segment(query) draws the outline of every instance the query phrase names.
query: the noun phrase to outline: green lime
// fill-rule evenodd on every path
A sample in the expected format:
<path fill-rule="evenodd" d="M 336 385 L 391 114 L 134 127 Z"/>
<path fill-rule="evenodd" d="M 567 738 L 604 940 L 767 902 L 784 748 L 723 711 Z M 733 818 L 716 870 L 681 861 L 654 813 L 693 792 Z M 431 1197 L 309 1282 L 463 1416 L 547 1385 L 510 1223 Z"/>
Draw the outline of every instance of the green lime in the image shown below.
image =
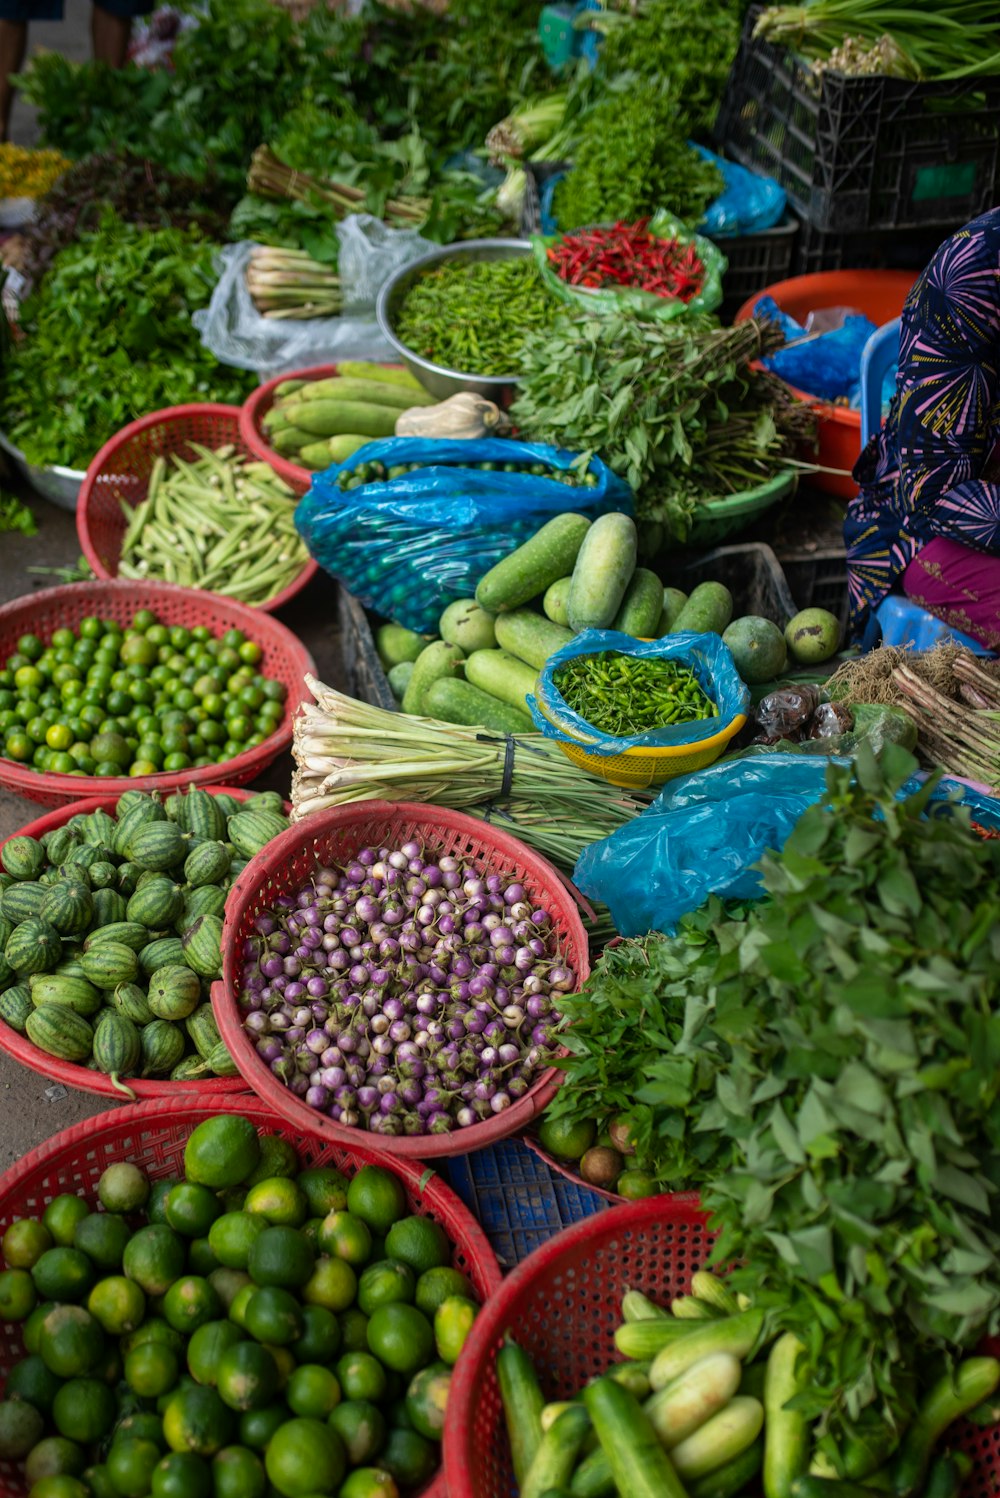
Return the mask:
<path fill-rule="evenodd" d="M 252 1451 L 242 1446 L 230 1446 L 217 1453 L 212 1462 L 212 1475 L 214 1486 L 214 1498 L 263 1498 L 267 1487 L 267 1480 L 262 1462 Z"/>
<path fill-rule="evenodd" d="M 131 1408 L 130 1412 L 120 1417 L 115 1426 L 112 1439 L 133 1439 L 150 1441 L 158 1446 L 162 1452 L 166 1452 L 166 1443 L 162 1429 L 162 1421 L 157 1413 Z"/>
<path fill-rule="evenodd" d="M 436 1470 L 440 1460 L 438 1448 L 424 1437 L 412 1430 L 397 1427 L 391 1429 L 378 1454 L 379 1464 L 406 1490 L 422 1486 Z"/>
<path fill-rule="evenodd" d="M 476 1303 L 463 1297 L 450 1297 L 436 1310 L 433 1321 L 434 1341 L 439 1359 L 452 1366 L 456 1363 L 470 1332 L 479 1308 Z"/>
<path fill-rule="evenodd" d="M 227 1314 L 236 1296 L 242 1288 L 252 1283 L 246 1272 L 223 1266 L 212 1270 L 208 1276 Z"/>
<path fill-rule="evenodd" d="M 152 1498 L 213 1498 L 211 1468 L 203 1458 L 191 1452 L 172 1452 L 160 1460 L 153 1473 L 151 1490 Z"/>
<path fill-rule="evenodd" d="M 215 1270 L 222 1267 L 212 1250 L 207 1237 L 201 1237 L 190 1240 L 187 1266 L 190 1273 L 206 1278 Z"/>
<path fill-rule="evenodd" d="M 379 1307 L 372 1312 L 367 1331 L 369 1348 L 384 1366 L 403 1375 L 411 1375 L 432 1360 L 435 1348 L 434 1332 L 430 1322 L 415 1306 L 403 1303 L 390 1303 Z"/>
<path fill-rule="evenodd" d="M 591 1119 L 572 1121 L 562 1118 L 554 1119 L 545 1116 L 538 1129 L 539 1143 L 546 1152 L 556 1158 L 567 1162 L 578 1161 L 594 1143 L 598 1125 Z"/>
<path fill-rule="evenodd" d="M 452 1255 L 452 1246 L 443 1228 L 429 1217 L 412 1215 L 403 1218 L 393 1224 L 386 1237 L 386 1257 L 408 1264 L 419 1275 L 433 1268 L 449 1266 Z"/>
<path fill-rule="evenodd" d="M 442 1362 L 435 1362 L 418 1372 L 409 1384 L 406 1397 L 406 1409 L 415 1431 L 429 1439 L 441 1440 L 452 1370 Z"/>
<path fill-rule="evenodd" d="M 161 1452 L 159 1446 L 150 1441 L 135 1439 L 116 1439 L 112 1444 L 106 1460 L 108 1475 L 115 1490 L 123 1498 L 143 1498 L 150 1493 L 152 1474 L 161 1459 Z"/>
<path fill-rule="evenodd" d="M 257 1165 L 247 1178 L 245 1184 L 250 1187 L 266 1180 L 277 1177 L 293 1177 L 298 1174 L 299 1162 L 297 1152 L 290 1141 L 282 1135 L 272 1134 L 262 1134 L 260 1138 L 260 1157 Z"/>
<path fill-rule="evenodd" d="M 172 1187 L 165 1200 L 163 1210 L 166 1223 L 175 1231 L 189 1238 L 202 1238 L 207 1235 L 213 1223 L 220 1217 L 222 1209 L 217 1197 L 208 1187 L 188 1182 L 181 1182 Z"/>
<path fill-rule="evenodd" d="M 244 1205 L 245 1211 L 259 1215 L 272 1224 L 300 1227 L 306 1220 L 308 1213 L 308 1203 L 305 1194 L 293 1179 L 286 1177 L 272 1177 L 256 1183 L 248 1190 Z"/>
<path fill-rule="evenodd" d="M 47 1368 L 39 1354 L 31 1354 L 14 1365 L 9 1372 L 4 1389 L 6 1399 L 21 1399 L 32 1405 L 44 1415 L 49 1413 L 56 1394 L 61 1386 L 62 1379 Z"/>
<path fill-rule="evenodd" d="M 0 1271 L 0 1322 L 17 1322 L 25 1320 L 35 1308 L 37 1301 L 37 1291 L 32 1275 L 27 1269 L 11 1268 Z"/>
<path fill-rule="evenodd" d="M 343 1443 L 335 1430 L 318 1421 L 309 1419 L 293 1419 L 280 1428 L 272 1438 L 266 1450 L 265 1461 L 267 1476 L 283 1498 L 307 1498 L 313 1494 L 333 1493 L 342 1481 L 346 1470 L 346 1456 Z"/>
<path fill-rule="evenodd" d="M 246 1313 L 250 1302 L 259 1291 L 248 1278 L 246 1284 L 238 1290 L 230 1304 L 227 1317 L 236 1325 L 241 1328 L 246 1328 Z"/>
<path fill-rule="evenodd" d="M 338 1498 L 399 1498 L 399 1489 L 392 1475 L 380 1466 L 356 1467 L 348 1476 L 339 1491 Z"/>
<path fill-rule="evenodd" d="M 302 1298 L 308 1304 L 323 1306 L 333 1312 L 345 1311 L 355 1300 L 358 1282 L 354 1269 L 344 1259 L 325 1257 L 317 1260 L 312 1275 L 302 1290 Z"/>
<path fill-rule="evenodd" d="M 415 1304 L 425 1315 L 433 1317 L 441 1304 L 452 1296 L 473 1300 L 475 1295 L 474 1287 L 469 1279 L 459 1271 L 450 1267 L 438 1267 L 427 1271 L 419 1277 L 416 1287 Z"/>
<path fill-rule="evenodd" d="M 278 1286 L 286 1288 L 301 1288 L 311 1279 L 315 1263 L 315 1253 L 306 1236 L 292 1227 L 279 1225 L 266 1227 L 251 1245 L 248 1267 L 251 1277 L 259 1286 Z"/>
<path fill-rule="evenodd" d="M 367 1335 L 368 1317 L 356 1307 L 352 1307 L 338 1317 L 341 1339 L 341 1344 L 345 1352 L 367 1351 Z"/>
<path fill-rule="evenodd" d="M 86 1307 L 105 1332 L 113 1336 L 122 1336 L 134 1331 L 142 1322 L 146 1308 L 146 1297 L 139 1285 L 123 1276 L 115 1275 L 100 1280 L 91 1290 Z"/>
<path fill-rule="evenodd" d="M 169 1347 L 179 1354 L 184 1350 L 184 1338 L 159 1317 L 150 1316 L 132 1333 L 122 1339 L 121 1350 L 126 1357 L 133 1348 L 148 1342 L 159 1342 Z"/>
<path fill-rule="evenodd" d="M 42 1298 L 60 1301 L 77 1301 L 85 1298 L 97 1277 L 90 1259 L 77 1250 L 66 1246 L 59 1246 L 45 1251 L 39 1258 L 31 1272 L 37 1291 Z"/>
<path fill-rule="evenodd" d="M 171 1177 L 157 1179 L 151 1183 L 150 1194 L 146 1208 L 146 1214 L 150 1224 L 166 1225 L 165 1207 L 166 1200 L 175 1186 L 179 1183 L 177 1178 Z"/>
<path fill-rule="evenodd" d="M 205 1120 L 194 1129 L 187 1141 L 184 1157 L 185 1175 L 189 1181 L 207 1186 L 215 1190 L 241 1184 L 259 1164 L 260 1144 L 256 1129 L 247 1119 L 231 1114 L 222 1114 Z"/>
<path fill-rule="evenodd" d="M 0 1403 L 0 1460 L 20 1460 L 26 1457 L 43 1435 L 45 1426 L 44 1418 L 32 1404 L 19 1400 L 5 1400 Z"/>
<path fill-rule="evenodd" d="M 354 1214 L 362 1218 L 375 1234 L 386 1235 L 393 1224 L 406 1215 L 407 1205 L 404 1188 L 399 1178 L 389 1171 L 379 1166 L 364 1165 L 349 1183 L 347 1195 L 347 1208 Z"/>
<path fill-rule="evenodd" d="M 98 1184 L 98 1197 L 107 1212 L 128 1213 L 139 1211 L 147 1202 L 150 1190 L 149 1182 L 143 1171 L 133 1164 L 121 1162 L 110 1166 L 103 1172 Z"/>
<path fill-rule="evenodd" d="M 375 1356 L 365 1350 L 343 1354 L 336 1363 L 335 1370 L 344 1398 L 349 1401 L 364 1400 L 378 1401 L 384 1397 L 388 1386 L 385 1368 Z"/>
<path fill-rule="evenodd" d="M 130 1237 L 130 1231 L 124 1218 L 107 1212 L 90 1214 L 77 1224 L 74 1240 L 75 1248 L 86 1255 L 97 1268 L 105 1272 L 115 1271 L 121 1267 L 125 1249 Z"/>
<path fill-rule="evenodd" d="M 323 1253 L 339 1258 L 354 1266 L 363 1266 L 370 1260 L 372 1245 L 372 1235 L 367 1225 L 362 1219 L 347 1211 L 337 1210 L 328 1214 L 320 1223 L 317 1234 L 317 1241 Z"/>
<path fill-rule="evenodd" d="M 331 1412 L 328 1422 L 341 1438 L 347 1451 L 349 1463 L 353 1466 L 357 1466 L 375 1457 L 385 1437 L 386 1422 L 381 1410 L 371 1401 L 363 1399 L 351 1399 L 342 1403 Z"/>
<path fill-rule="evenodd" d="M 413 1302 L 415 1294 L 416 1278 L 412 1269 L 405 1263 L 384 1259 L 365 1267 L 358 1281 L 357 1305 L 368 1317 L 381 1305 L 402 1301 Z"/>
<path fill-rule="evenodd" d="M 126 1381 L 136 1394 L 143 1398 L 156 1398 L 172 1389 L 177 1380 L 180 1364 L 174 1351 L 162 1343 L 148 1342 L 133 1349 L 126 1358 L 124 1368 Z"/>
<path fill-rule="evenodd" d="M 256 1450 L 264 1450 L 278 1428 L 291 1418 L 291 1414 L 286 1405 L 279 1402 L 263 1408 L 245 1411 L 240 1417 L 239 1428 L 239 1439 L 241 1444 Z"/>
<path fill-rule="evenodd" d="M 54 1244 L 51 1234 L 41 1221 L 29 1218 L 15 1220 L 4 1233 L 1 1246 L 3 1259 L 10 1268 L 31 1269 L 41 1255 Z"/>
<path fill-rule="evenodd" d="M 257 1341 L 278 1346 L 286 1346 L 299 1339 L 305 1329 L 300 1303 L 285 1289 L 278 1286 L 266 1286 L 256 1290 L 248 1300 L 245 1312 L 245 1327 Z"/>
<path fill-rule="evenodd" d="M 158 1224 L 145 1227 L 133 1235 L 126 1247 L 123 1258 L 124 1273 L 131 1279 L 135 1280 L 148 1295 L 163 1296 L 183 1271 L 186 1255 L 183 1240 L 167 1226 Z"/>
<path fill-rule="evenodd" d="M 338 1380 L 331 1370 L 316 1364 L 305 1364 L 296 1368 L 291 1375 L 285 1390 L 285 1399 L 295 1415 L 306 1418 L 325 1419 L 341 1400 L 341 1390 Z"/>
<path fill-rule="evenodd" d="M 54 1302 L 49 1301 L 39 1303 L 24 1323 L 22 1329 L 22 1336 L 26 1351 L 30 1353 L 36 1353 L 40 1351 L 42 1326 L 49 1313 L 57 1307 Z"/>
<path fill-rule="evenodd" d="M 623 1171 L 619 1176 L 614 1189 L 619 1195 L 628 1200 L 637 1200 L 661 1194 L 661 1189 L 654 1177 L 645 1171 L 636 1168 Z"/>
<path fill-rule="evenodd" d="M 177 1452 L 192 1451 L 201 1456 L 212 1456 L 231 1441 L 235 1428 L 233 1416 L 215 1390 L 207 1387 L 195 1386 L 181 1389 L 170 1398 L 163 1415 L 163 1432 L 170 1449 Z"/>
<path fill-rule="evenodd" d="M 174 1281 L 163 1296 L 162 1307 L 163 1316 L 169 1325 L 182 1334 L 189 1335 L 207 1322 L 215 1319 L 221 1314 L 222 1305 L 215 1291 L 208 1280 L 200 1276 L 186 1275 Z"/>
<path fill-rule="evenodd" d="M 229 1320 L 212 1320 L 199 1327 L 190 1338 L 187 1349 L 187 1362 L 189 1371 L 199 1384 L 216 1386 L 218 1366 L 224 1353 L 244 1339 L 243 1330 Z"/>
<path fill-rule="evenodd" d="M 246 1270 L 252 1247 L 267 1225 L 265 1220 L 243 1211 L 227 1211 L 213 1222 L 208 1231 L 208 1239 L 211 1250 L 222 1265 L 232 1269 Z"/>
<path fill-rule="evenodd" d="M 96 1378 L 75 1378 L 65 1383 L 56 1395 L 53 1406 L 53 1418 L 58 1431 L 61 1435 L 85 1445 L 101 1440 L 110 1430 L 114 1422 L 116 1409 L 114 1393 L 106 1383 Z"/>
<path fill-rule="evenodd" d="M 39 1352 L 50 1371 L 63 1378 L 69 1378 L 90 1372 L 101 1360 L 105 1347 L 104 1335 L 96 1319 L 82 1307 L 71 1305 L 61 1305 L 49 1312 L 42 1324 L 39 1342 Z"/>
<path fill-rule="evenodd" d="M 78 1444 L 60 1436 L 45 1437 L 34 1446 L 25 1463 L 25 1473 L 28 1483 L 33 1485 L 45 1477 L 63 1475 L 79 1477 L 83 1472 L 86 1465 L 86 1456 Z"/>
<path fill-rule="evenodd" d="M 271 1351 L 255 1342 L 240 1342 L 223 1351 L 216 1368 L 216 1381 L 220 1397 L 229 1408 L 241 1411 L 264 1408 L 274 1400 L 278 1391 L 280 1378 L 278 1366 Z"/>
<path fill-rule="evenodd" d="M 303 1328 L 302 1336 L 291 1345 L 291 1350 L 297 1362 L 329 1364 L 341 1349 L 341 1330 L 336 1316 L 324 1306 L 307 1305 L 302 1309 Z"/>

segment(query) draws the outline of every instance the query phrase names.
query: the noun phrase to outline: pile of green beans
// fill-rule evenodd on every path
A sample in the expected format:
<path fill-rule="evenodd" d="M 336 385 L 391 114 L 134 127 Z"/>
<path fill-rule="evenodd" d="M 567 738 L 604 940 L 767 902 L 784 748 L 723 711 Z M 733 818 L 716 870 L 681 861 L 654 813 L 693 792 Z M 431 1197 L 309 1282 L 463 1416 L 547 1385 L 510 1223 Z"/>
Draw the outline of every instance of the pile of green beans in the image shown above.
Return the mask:
<path fill-rule="evenodd" d="M 221 593 L 252 605 L 265 604 L 293 582 L 310 558 L 294 524 L 295 494 L 266 463 L 243 458 L 231 445 L 213 450 L 191 443 L 194 460 L 156 458 L 145 499 L 133 509 L 120 500 L 127 522 L 118 570 L 121 577 L 139 581 L 151 578 Z"/>
<path fill-rule="evenodd" d="M 526 338 L 531 332 L 546 331 L 560 311 L 560 305 L 546 289 L 532 258 L 471 262 L 463 260 L 448 261 L 421 276 L 406 293 L 394 331 L 408 348 L 434 363 L 465 373 L 486 376 L 517 375 L 521 366 L 521 352 Z"/>
<path fill-rule="evenodd" d="M 719 716 L 717 706 L 705 692 L 693 670 L 673 660 L 651 657 L 636 657 L 612 650 L 575 658 L 560 667 L 552 679 L 567 706 L 595 729 L 614 737 L 629 737 L 658 727 L 696 722 Z"/>

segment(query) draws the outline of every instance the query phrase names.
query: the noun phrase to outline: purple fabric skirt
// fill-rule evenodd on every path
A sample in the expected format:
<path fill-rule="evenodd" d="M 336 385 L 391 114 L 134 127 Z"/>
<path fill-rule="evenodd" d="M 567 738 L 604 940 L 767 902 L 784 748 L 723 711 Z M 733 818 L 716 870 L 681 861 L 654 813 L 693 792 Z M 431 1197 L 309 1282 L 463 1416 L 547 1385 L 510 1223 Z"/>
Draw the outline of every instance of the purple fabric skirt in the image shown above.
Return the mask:
<path fill-rule="evenodd" d="M 971 636 L 995 651 L 1000 652 L 1000 556 L 976 550 L 949 539 L 939 537 L 928 542 L 908 565 L 902 577 L 903 590 L 910 599 L 955 629 Z"/>

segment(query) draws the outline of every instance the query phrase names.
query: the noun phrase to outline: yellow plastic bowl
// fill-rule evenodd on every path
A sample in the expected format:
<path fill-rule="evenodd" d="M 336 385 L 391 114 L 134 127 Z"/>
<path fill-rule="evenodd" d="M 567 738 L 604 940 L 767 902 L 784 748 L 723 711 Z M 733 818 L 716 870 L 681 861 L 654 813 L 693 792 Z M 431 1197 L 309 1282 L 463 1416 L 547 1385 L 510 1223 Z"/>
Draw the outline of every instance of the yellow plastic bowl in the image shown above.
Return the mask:
<path fill-rule="evenodd" d="M 746 721 L 746 714 L 738 714 L 714 735 L 695 744 L 628 750 L 619 755 L 605 756 L 591 753 L 583 740 L 557 740 L 559 746 L 572 763 L 598 777 L 623 788 L 642 789 L 709 766 L 722 755 L 730 741 L 740 732 Z M 567 730 L 542 705 L 536 696 L 539 708 L 547 719 L 564 734 Z"/>

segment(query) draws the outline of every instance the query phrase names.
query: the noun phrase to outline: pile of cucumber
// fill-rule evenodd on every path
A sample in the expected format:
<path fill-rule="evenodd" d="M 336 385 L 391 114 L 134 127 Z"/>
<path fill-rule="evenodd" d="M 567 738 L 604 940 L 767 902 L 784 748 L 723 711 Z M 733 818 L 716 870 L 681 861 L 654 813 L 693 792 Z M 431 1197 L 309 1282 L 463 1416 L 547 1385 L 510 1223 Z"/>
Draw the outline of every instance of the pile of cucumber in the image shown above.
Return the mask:
<path fill-rule="evenodd" d="M 312 381 L 289 379 L 276 386 L 274 402 L 261 421 L 265 436 L 275 451 L 300 466 L 316 472 L 344 462 L 370 440 L 394 437 L 397 419 L 406 410 L 436 402 L 406 369 L 361 362 L 342 362 L 333 377 Z"/>
<path fill-rule="evenodd" d="M 688 594 L 664 584 L 652 570 L 637 566 L 637 533 L 633 519 L 622 513 L 607 513 L 593 521 L 570 511 L 557 516 L 480 578 L 474 598 L 457 600 L 442 612 L 437 639 L 390 624 L 380 627 L 375 641 L 394 694 L 405 712 L 504 733 L 530 732 L 534 728 L 524 700 L 534 691 L 537 674 L 549 658 L 585 629 L 612 629 L 645 640 L 679 632 L 720 633 L 732 651 L 738 672 L 748 684 L 775 679 L 786 667 L 786 646 L 781 630 L 771 621 L 751 616 L 733 621 L 733 596 L 723 584 L 708 580 Z"/>
<path fill-rule="evenodd" d="M 1000 1382 L 1000 1362 L 990 1357 L 970 1357 L 924 1391 L 913 1423 L 906 1432 L 885 1426 L 880 1439 L 851 1438 L 842 1445 L 836 1465 L 814 1441 L 815 1428 L 793 1403 L 808 1385 L 803 1373 L 804 1348 L 794 1334 L 768 1335 L 764 1314 L 703 1269 L 692 1276 L 692 1294 L 674 1299 L 668 1312 L 638 1291 L 626 1291 L 614 1344 L 625 1360 L 614 1364 L 571 1399 L 547 1404 L 531 1360 L 512 1340 L 497 1353 L 496 1368 L 519 1498 L 715 1498 L 763 1492 L 763 1498 L 871 1498 L 881 1490 L 906 1498 L 955 1498 L 972 1465 L 964 1453 L 934 1450 L 949 1426 L 965 1415 L 996 1418 L 993 1397 Z"/>

